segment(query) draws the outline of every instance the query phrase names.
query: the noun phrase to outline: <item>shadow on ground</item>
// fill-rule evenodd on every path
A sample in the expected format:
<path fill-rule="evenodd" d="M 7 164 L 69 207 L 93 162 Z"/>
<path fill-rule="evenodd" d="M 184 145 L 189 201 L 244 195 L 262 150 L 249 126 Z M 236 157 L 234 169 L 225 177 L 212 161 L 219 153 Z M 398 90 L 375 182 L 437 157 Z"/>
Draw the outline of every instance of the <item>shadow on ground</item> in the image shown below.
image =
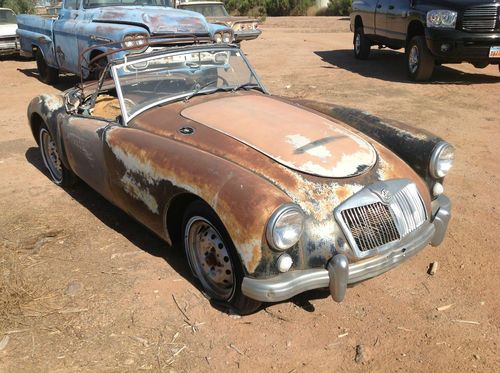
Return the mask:
<path fill-rule="evenodd" d="M 64 91 L 68 89 L 73 87 L 81 82 L 79 78 L 75 75 L 69 74 L 61 74 L 57 82 L 51 86 L 61 91 Z M 39 75 L 37 69 L 31 68 L 23 69 L 19 68 L 18 71 L 22 73 L 28 77 L 36 79 L 39 79 Z"/>
<path fill-rule="evenodd" d="M 128 215 L 120 209 L 109 202 L 82 181 L 80 181 L 76 186 L 64 189 L 67 193 L 107 226 L 123 236 L 140 249 L 156 257 L 163 258 L 178 274 L 186 279 L 194 286 L 199 287 L 192 275 L 181 251 L 181 248 L 171 247 L 155 234 Z M 310 301 L 316 299 L 321 299 L 329 296 L 329 292 L 321 289 L 306 292 L 281 303 L 292 302 L 298 307 L 307 312 L 315 312 L 315 307 Z M 32 147 L 25 152 L 25 159 L 49 179 L 51 178 L 44 164 L 38 147 Z M 232 312 L 231 310 L 215 301 L 211 301 L 212 306 L 222 312 Z M 269 304 L 264 304 L 262 308 L 265 310 Z"/>
<path fill-rule="evenodd" d="M 401 52 L 386 50 L 380 51 L 373 49 L 368 60 L 358 60 L 354 58 L 353 51 L 349 50 L 317 51 L 313 52 L 331 66 L 323 66 L 327 68 L 339 68 L 347 70 L 365 77 L 380 79 L 386 81 L 409 83 L 410 81 L 407 76 L 405 54 Z M 491 84 L 500 82 L 500 76 L 482 74 L 478 68 L 478 73 L 468 73 L 446 66 L 437 66 L 430 81 L 424 84 L 455 84 L 459 85 L 482 84 Z"/>

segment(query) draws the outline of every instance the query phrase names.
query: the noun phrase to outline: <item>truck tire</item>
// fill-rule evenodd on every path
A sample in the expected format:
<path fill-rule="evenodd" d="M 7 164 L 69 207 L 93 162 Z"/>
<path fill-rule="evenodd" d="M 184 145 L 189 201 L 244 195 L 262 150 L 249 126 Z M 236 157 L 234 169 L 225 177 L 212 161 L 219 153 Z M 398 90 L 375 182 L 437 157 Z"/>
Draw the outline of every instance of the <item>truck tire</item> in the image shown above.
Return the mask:
<path fill-rule="evenodd" d="M 55 68 L 48 66 L 41 51 L 37 48 L 36 55 L 36 60 L 37 68 L 39 75 L 39 79 L 43 82 L 47 84 L 53 84 L 57 82 L 59 75 L 59 70 Z"/>
<path fill-rule="evenodd" d="M 355 30 L 353 44 L 354 42 L 354 52 L 355 58 L 363 60 L 368 59 L 370 53 L 370 49 L 371 45 L 368 39 L 364 34 L 363 26 L 358 26 Z"/>
<path fill-rule="evenodd" d="M 408 74 L 410 78 L 415 81 L 425 81 L 429 80 L 434 70 L 435 64 L 435 60 L 428 48 L 424 36 L 415 36 L 409 42 L 406 49 L 406 54 Z"/>

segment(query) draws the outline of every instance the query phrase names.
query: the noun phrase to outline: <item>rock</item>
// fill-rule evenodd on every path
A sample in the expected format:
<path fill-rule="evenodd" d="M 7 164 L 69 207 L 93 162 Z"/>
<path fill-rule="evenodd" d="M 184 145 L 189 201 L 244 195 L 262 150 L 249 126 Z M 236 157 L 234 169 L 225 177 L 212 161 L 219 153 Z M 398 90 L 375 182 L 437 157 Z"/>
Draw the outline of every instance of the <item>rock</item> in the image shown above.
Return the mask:
<path fill-rule="evenodd" d="M 428 274 L 433 276 L 434 275 L 436 274 L 439 265 L 437 261 L 431 263 L 428 270 Z"/>
<path fill-rule="evenodd" d="M 365 361 L 365 349 L 363 345 L 357 345 L 356 348 L 355 362 L 359 364 Z"/>
<path fill-rule="evenodd" d="M 5 335 L 0 341 L 0 351 L 4 350 L 7 346 L 9 342 L 10 337 L 7 335 Z"/>
<path fill-rule="evenodd" d="M 82 292 L 83 288 L 83 284 L 79 282 L 75 281 L 70 281 L 72 282 L 69 282 L 65 290 L 65 294 L 72 297 L 79 295 Z"/>
<path fill-rule="evenodd" d="M 476 360 L 480 360 L 480 356 L 476 354 L 473 354 L 473 356 Z"/>

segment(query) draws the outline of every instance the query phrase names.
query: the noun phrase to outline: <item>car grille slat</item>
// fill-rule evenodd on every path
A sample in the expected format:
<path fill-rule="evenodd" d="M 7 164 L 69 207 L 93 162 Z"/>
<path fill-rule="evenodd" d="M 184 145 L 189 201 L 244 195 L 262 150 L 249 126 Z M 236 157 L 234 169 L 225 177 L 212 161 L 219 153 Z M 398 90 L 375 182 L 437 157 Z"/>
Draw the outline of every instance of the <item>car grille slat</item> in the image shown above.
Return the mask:
<path fill-rule="evenodd" d="M 393 194 L 392 198 L 389 203 L 378 202 L 345 209 L 340 211 L 340 216 L 345 224 L 355 243 L 358 249 L 363 252 L 375 249 L 400 239 L 419 228 L 427 219 L 426 209 L 418 191 L 415 185 L 411 183 Z"/>
<path fill-rule="evenodd" d="M 469 8 L 464 11 L 462 21 L 462 29 L 466 31 L 481 32 L 488 32 L 493 31 L 500 28 L 500 22 L 498 18 L 499 14 L 500 6 L 494 5 L 483 5 Z"/>

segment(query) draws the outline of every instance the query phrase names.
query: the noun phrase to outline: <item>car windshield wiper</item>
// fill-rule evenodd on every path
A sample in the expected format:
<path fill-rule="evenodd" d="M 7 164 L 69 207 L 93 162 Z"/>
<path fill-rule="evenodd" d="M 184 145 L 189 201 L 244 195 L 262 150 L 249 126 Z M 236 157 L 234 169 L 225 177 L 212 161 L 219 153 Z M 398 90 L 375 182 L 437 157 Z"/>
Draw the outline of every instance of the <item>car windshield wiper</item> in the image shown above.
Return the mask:
<path fill-rule="evenodd" d="M 184 98 L 185 101 L 187 101 L 197 94 L 202 90 L 213 84 L 217 83 L 218 79 L 216 79 L 202 85 L 199 85 L 199 83 L 197 83 L 197 86 L 193 92 Z"/>
<path fill-rule="evenodd" d="M 260 85 L 256 83 L 253 83 L 248 82 L 241 84 L 232 88 L 231 91 L 234 92 L 241 89 L 256 89 L 262 91 L 260 92 L 264 92 L 264 91 Z"/>

